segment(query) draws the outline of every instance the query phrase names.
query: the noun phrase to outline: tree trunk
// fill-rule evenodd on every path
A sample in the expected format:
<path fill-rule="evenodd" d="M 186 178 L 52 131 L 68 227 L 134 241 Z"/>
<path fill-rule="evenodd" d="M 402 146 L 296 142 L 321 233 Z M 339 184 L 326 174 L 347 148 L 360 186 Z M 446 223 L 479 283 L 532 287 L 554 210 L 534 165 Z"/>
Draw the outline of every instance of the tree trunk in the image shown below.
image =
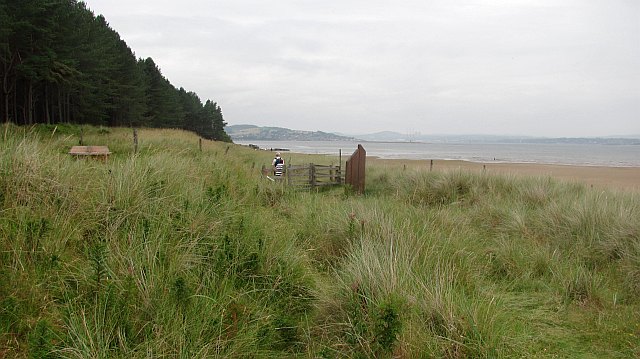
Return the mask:
<path fill-rule="evenodd" d="M 3 93 L 4 97 L 4 115 L 3 122 L 8 122 L 10 121 L 9 116 L 9 94 L 7 93 Z"/>
<path fill-rule="evenodd" d="M 58 110 L 58 122 L 63 123 L 61 122 L 66 122 L 63 120 L 63 116 L 62 97 L 62 92 L 60 87 L 59 86 L 57 90 Z"/>
<path fill-rule="evenodd" d="M 3 77 L 3 122 L 9 122 L 9 95 L 7 83 L 8 80 L 6 72 Z"/>
<path fill-rule="evenodd" d="M 73 122 L 73 119 L 71 118 L 70 105 L 70 92 L 67 92 L 65 96 L 65 121 L 69 122 Z"/>
<path fill-rule="evenodd" d="M 49 86 L 45 84 L 45 91 L 44 98 L 45 96 L 44 104 L 45 116 L 47 124 L 51 124 L 50 110 L 49 107 Z"/>
<path fill-rule="evenodd" d="M 27 98 L 26 110 L 27 114 L 27 124 L 32 125 L 33 123 L 33 82 L 31 79 L 29 82 Z"/>
<path fill-rule="evenodd" d="M 13 122 L 16 123 L 18 122 L 18 118 L 17 103 L 17 91 L 14 91 L 13 94 Z"/>
<path fill-rule="evenodd" d="M 15 78 L 12 86 L 10 83 L 9 73 L 12 67 L 13 57 L 12 55 L 11 63 L 4 65 L 4 69 L 2 82 L 4 102 L 4 117 L 3 122 L 10 122 L 10 103 L 9 99 L 13 89 L 15 89 Z M 15 116 L 15 110 L 14 113 Z"/>

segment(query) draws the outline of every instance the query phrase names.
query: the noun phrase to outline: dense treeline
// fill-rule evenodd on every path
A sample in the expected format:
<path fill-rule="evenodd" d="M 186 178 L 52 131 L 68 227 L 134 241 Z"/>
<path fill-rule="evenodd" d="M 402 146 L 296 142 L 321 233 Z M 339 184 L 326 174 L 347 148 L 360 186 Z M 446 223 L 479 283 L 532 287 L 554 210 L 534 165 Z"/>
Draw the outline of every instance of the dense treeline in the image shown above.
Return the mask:
<path fill-rule="evenodd" d="M 220 107 L 209 99 L 203 104 L 198 95 L 182 88 L 176 89 L 163 74 L 151 58 L 138 59 L 118 33 L 112 29 L 102 15 L 96 16 L 83 2 L 74 0 L 0 0 L 0 78 L 2 90 L 0 114 L 5 122 L 28 125 L 36 123 L 80 123 L 109 126 L 138 126 L 180 128 L 193 131 L 208 139 L 231 141 L 224 129 L 225 124 Z"/>

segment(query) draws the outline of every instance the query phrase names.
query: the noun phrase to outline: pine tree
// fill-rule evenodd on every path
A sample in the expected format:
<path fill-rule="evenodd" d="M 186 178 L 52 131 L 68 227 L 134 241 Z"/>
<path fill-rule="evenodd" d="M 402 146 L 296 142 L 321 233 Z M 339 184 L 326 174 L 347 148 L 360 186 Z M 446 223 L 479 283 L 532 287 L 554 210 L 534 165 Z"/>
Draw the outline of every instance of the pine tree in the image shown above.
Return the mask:
<path fill-rule="evenodd" d="M 179 92 L 162 74 L 160 70 L 151 58 L 139 61 L 145 79 L 145 83 L 147 103 L 147 111 L 145 114 L 145 120 L 146 124 L 152 127 L 181 128 L 184 121 L 184 112 L 182 108 L 179 96 Z"/>
<path fill-rule="evenodd" d="M 82 3 L 75 0 L 1 0 L 0 5 L 0 84 L 2 96 L 0 103 L 0 115 L 3 121 L 10 121 L 20 124 L 72 122 L 114 126 L 140 126 L 182 128 L 196 132 L 207 138 L 227 140 L 220 107 L 209 101 L 204 105 L 195 93 L 174 87 L 151 58 L 138 60 L 126 43 L 101 14 L 97 16 Z"/>

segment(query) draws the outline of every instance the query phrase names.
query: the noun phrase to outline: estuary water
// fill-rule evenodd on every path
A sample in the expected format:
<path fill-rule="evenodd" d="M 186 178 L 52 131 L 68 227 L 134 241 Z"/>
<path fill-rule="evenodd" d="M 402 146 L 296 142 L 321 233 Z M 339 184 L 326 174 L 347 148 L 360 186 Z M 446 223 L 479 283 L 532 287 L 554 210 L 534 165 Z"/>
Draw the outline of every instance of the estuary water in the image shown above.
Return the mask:
<path fill-rule="evenodd" d="M 640 145 L 569 144 L 535 144 L 525 143 L 521 144 L 452 143 L 393 142 L 339 141 L 240 141 L 235 143 L 247 145 L 251 144 L 256 145 L 263 149 L 286 149 L 295 153 L 338 155 L 341 149 L 343 158 L 350 156 L 360 143 L 367 152 L 367 156 L 373 156 L 389 159 L 407 159 L 462 160 L 483 163 L 499 162 L 510 163 L 530 163 L 618 167 L 640 167 Z"/>

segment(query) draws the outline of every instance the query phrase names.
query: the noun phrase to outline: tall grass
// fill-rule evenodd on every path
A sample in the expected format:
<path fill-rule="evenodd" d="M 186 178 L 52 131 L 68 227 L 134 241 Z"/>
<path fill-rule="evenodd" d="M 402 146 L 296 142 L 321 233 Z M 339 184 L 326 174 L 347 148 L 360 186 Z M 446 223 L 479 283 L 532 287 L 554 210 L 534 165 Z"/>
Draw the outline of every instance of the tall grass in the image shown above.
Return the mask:
<path fill-rule="evenodd" d="M 197 138 L 183 131 L 139 129 L 139 149 L 134 153 L 130 130 L 67 126 L 16 127 L 4 125 L 0 153 L 0 356 L 15 357 L 367 357 L 631 357 L 639 355 L 640 315 L 640 204 L 637 194 L 598 191 L 545 178 L 515 178 L 460 171 L 405 171 L 391 175 L 382 168 L 368 167 L 367 193 L 361 197 L 340 189 L 317 192 L 297 191 L 261 178 L 260 167 L 271 161 L 271 153 L 204 140 L 201 152 Z M 109 145 L 114 155 L 106 162 L 70 158 L 65 152 L 78 142 L 81 132 L 85 143 Z M 336 159 L 291 154 L 288 162 L 330 162 Z"/>

